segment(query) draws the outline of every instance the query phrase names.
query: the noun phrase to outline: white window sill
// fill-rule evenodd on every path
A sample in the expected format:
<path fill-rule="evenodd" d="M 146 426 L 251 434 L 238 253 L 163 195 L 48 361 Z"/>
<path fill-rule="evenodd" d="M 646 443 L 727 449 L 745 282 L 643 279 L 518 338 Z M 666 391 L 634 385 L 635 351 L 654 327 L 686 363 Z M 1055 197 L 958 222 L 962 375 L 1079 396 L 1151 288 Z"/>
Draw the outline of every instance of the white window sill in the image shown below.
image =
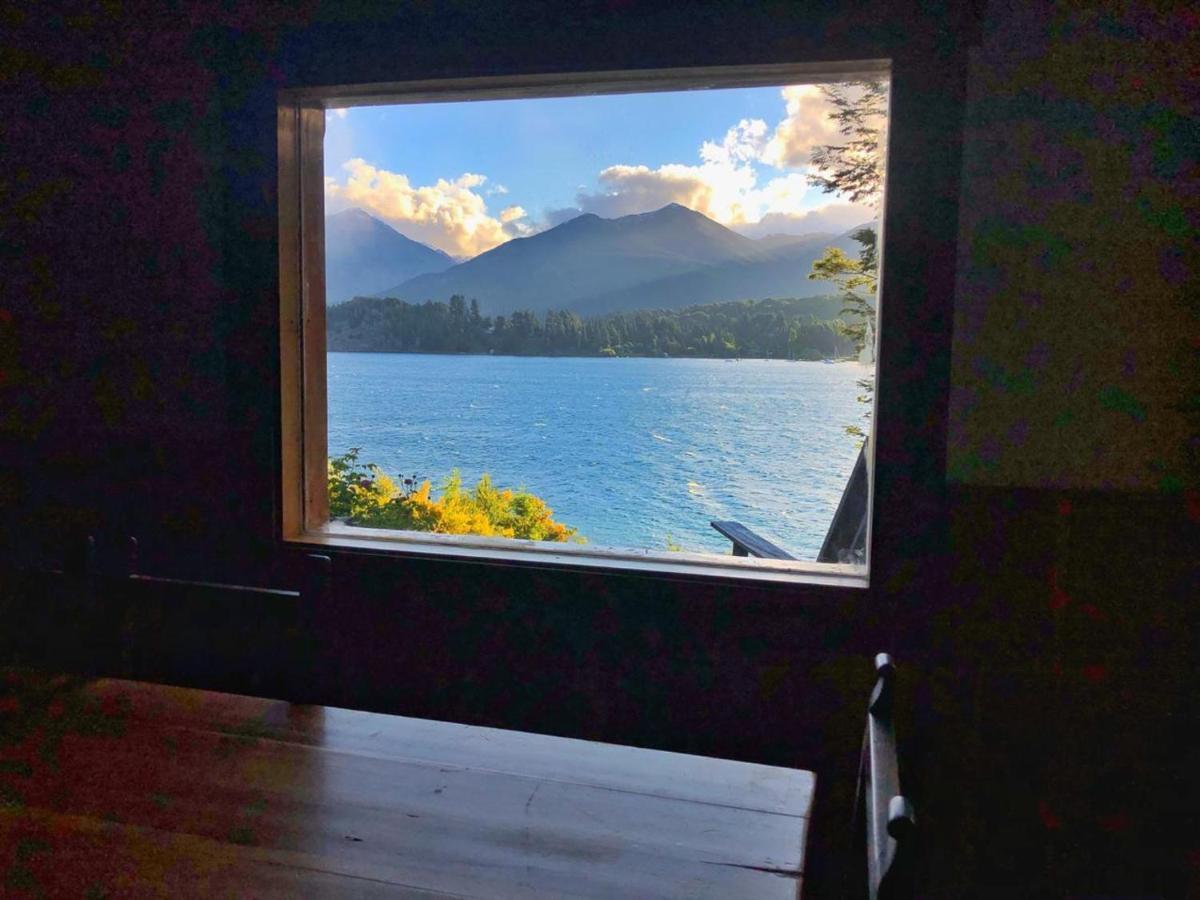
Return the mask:
<path fill-rule="evenodd" d="M 727 556 L 686 552 L 615 549 L 518 539 L 439 534 L 359 527 L 335 521 L 291 538 L 288 542 L 323 549 L 343 548 L 468 560 L 612 570 L 628 574 L 643 573 L 690 576 L 726 580 L 797 584 L 843 589 L 866 589 L 869 585 L 866 568 L 861 566 Z"/>

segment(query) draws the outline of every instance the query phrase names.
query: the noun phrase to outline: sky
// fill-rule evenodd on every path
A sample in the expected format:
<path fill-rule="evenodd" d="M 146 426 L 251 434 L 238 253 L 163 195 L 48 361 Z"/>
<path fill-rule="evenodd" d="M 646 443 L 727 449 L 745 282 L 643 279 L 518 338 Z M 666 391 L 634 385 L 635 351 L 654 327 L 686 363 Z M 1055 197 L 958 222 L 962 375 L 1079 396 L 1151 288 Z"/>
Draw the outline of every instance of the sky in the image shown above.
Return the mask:
<path fill-rule="evenodd" d="M 513 238 L 532 235 L 587 211 L 606 218 L 651 211 L 675 201 L 753 238 L 775 233 L 841 232 L 873 217 L 873 210 L 807 184 L 812 146 L 841 142 L 827 102 L 816 85 L 380 106 L 329 110 L 326 117 L 325 188 L 327 213 L 358 206 L 409 237 L 458 257 L 471 257 Z"/>

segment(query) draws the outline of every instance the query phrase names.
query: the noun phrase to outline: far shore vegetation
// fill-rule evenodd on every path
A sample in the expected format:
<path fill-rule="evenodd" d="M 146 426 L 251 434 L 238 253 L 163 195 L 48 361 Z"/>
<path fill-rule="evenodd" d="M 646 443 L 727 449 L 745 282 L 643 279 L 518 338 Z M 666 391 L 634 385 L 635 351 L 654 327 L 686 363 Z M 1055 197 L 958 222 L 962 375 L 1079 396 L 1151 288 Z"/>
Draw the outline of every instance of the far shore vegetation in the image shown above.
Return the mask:
<path fill-rule="evenodd" d="M 540 316 L 527 310 L 493 317 L 480 314 L 478 302 L 456 295 L 447 302 L 411 303 L 393 298 L 358 297 L 327 309 L 328 349 L 334 351 L 488 354 L 538 356 L 749 358 L 812 360 L 853 357 L 856 352 L 854 317 L 840 315 L 844 304 L 840 296 L 826 296 L 735 301 L 694 306 L 676 310 L 642 310 L 611 313 L 585 319 L 570 311 L 550 310 Z"/>

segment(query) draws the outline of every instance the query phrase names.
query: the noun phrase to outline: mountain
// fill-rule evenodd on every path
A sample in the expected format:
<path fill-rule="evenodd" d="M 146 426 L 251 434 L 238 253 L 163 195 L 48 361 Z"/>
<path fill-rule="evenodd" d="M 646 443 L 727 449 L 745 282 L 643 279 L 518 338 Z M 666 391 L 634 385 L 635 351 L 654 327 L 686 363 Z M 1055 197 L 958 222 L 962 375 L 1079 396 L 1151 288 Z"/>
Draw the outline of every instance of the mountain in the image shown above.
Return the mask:
<path fill-rule="evenodd" d="M 756 244 L 762 248 L 772 250 L 802 242 L 826 240 L 836 237 L 835 233 L 826 233 L 822 232 L 799 235 L 777 233 L 769 234 L 755 239 Z"/>
<path fill-rule="evenodd" d="M 809 280 L 813 263 L 823 255 L 826 247 L 835 246 L 852 256 L 857 256 L 859 246 L 847 233 L 834 237 L 806 238 L 763 252 L 757 258 L 725 260 L 678 274 L 615 291 L 593 294 L 572 309 L 581 315 L 594 315 L 640 308 L 673 309 L 716 302 L 784 297 L 808 297 L 829 294 L 833 288 L 830 282 Z"/>
<path fill-rule="evenodd" d="M 829 292 L 829 284 L 807 280 L 811 265 L 829 244 L 857 253 L 857 246 L 848 236 L 806 235 L 787 240 L 754 241 L 676 203 L 652 212 L 607 220 L 587 213 L 531 237 L 515 239 L 449 269 L 412 278 L 376 294 L 419 303 L 426 300 L 445 301 L 455 294 L 477 299 L 484 314 L 506 315 L 519 308 L 539 313 L 549 309 L 564 309 L 591 315 L 622 310 L 655 308 L 666 309 L 725 300 L 812 296 Z"/>
<path fill-rule="evenodd" d="M 454 261 L 444 253 L 412 240 L 360 209 L 354 208 L 326 217 L 325 224 L 326 246 L 326 295 L 328 304 L 335 304 L 359 295 L 371 296 L 389 285 L 426 273 L 442 271 L 454 265 Z"/>

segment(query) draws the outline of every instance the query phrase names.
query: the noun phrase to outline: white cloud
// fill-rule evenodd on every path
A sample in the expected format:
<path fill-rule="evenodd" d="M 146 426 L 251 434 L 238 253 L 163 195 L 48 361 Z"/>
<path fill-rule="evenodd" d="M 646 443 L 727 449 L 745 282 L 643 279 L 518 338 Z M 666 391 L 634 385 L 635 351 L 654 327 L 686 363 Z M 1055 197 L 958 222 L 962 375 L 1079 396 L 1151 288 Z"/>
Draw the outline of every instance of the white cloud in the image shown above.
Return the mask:
<path fill-rule="evenodd" d="M 778 168 L 807 165 L 810 161 L 812 149 L 818 145 L 839 143 L 842 139 L 836 124 L 830 117 L 833 107 L 825 98 L 819 85 L 794 85 L 783 88 L 782 95 L 786 105 L 786 117 L 777 125 L 771 138 L 765 144 L 761 157 L 762 161 Z"/>
<path fill-rule="evenodd" d="M 582 211 L 595 213 L 605 218 L 649 211 L 676 202 L 721 222 L 742 221 L 746 216 L 745 198 L 754 186 L 756 177 L 752 167 L 726 162 L 707 162 L 697 166 L 671 163 L 652 169 L 643 165 L 617 165 L 606 168 L 598 175 L 604 190 L 596 193 L 580 192 L 576 201 Z"/>
<path fill-rule="evenodd" d="M 512 205 L 501 211 L 499 217 L 505 232 L 510 237 L 526 237 L 541 229 L 529 222 L 526 211 L 520 205 Z"/>
<path fill-rule="evenodd" d="M 773 129 L 763 119 L 743 119 L 729 129 L 720 141 L 705 141 L 699 149 L 700 165 L 672 163 L 653 168 L 642 165 L 613 165 L 600 172 L 601 191 L 580 190 L 576 198 L 579 210 L 609 217 L 649 211 L 674 201 L 704 214 L 718 222 L 748 233 L 841 231 L 871 219 L 875 213 L 870 207 L 842 202 L 816 194 L 807 179 L 813 146 L 838 142 L 843 139 L 830 115 L 833 108 L 817 85 L 794 85 L 781 89 L 786 114 Z M 765 165 L 783 173 L 762 182 Z M 767 222 L 766 231 L 757 226 Z M 556 211 L 561 220 L 565 211 Z"/>
<path fill-rule="evenodd" d="M 459 257 L 473 256 L 492 248 L 523 231 L 512 212 L 520 207 L 508 207 L 509 219 L 495 218 L 488 213 L 485 198 L 476 190 L 486 183 L 486 176 L 475 173 L 464 173 L 454 180 L 439 179 L 433 185 L 413 186 L 407 176 L 375 167 L 359 157 L 342 165 L 347 173 L 344 184 L 333 178 L 325 178 L 326 205 L 332 211 L 353 206 L 360 207 L 386 221 L 406 236 Z"/>
<path fill-rule="evenodd" d="M 875 219 L 876 211 L 867 205 L 844 203 L 833 203 L 798 213 L 770 212 L 757 221 L 732 225 L 733 229 L 748 237 L 757 238 L 776 233 L 800 235 L 820 232 L 839 234 Z"/>
<path fill-rule="evenodd" d="M 766 145 L 767 123 L 760 119 L 742 119 L 737 125 L 729 129 L 720 144 L 709 141 L 704 142 L 700 150 L 700 156 L 707 164 L 736 164 L 758 159 L 762 154 Z"/>
<path fill-rule="evenodd" d="M 830 116 L 832 108 L 817 85 L 795 85 L 781 89 L 785 112 L 774 128 L 761 118 L 739 120 L 720 140 L 705 141 L 698 149 L 698 164 L 669 163 L 655 167 L 627 164 L 610 165 L 598 173 L 598 189 L 579 186 L 575 207 L 546 210 L 540 221 L 533 222 L 524 208 L 513 203 L 494 216 L 488 212 L 486 197 L 508 194 L 503 184 L 489 184 L 484 175 L 467 172 L 452 180 L 440 179 L 433 185 L 413 186 L 405 175 L 380 169 L 357 157 L 345 164 L 346 180 L 326 179 L 326 197 L 331 210 L 357 205 L 388 222 L 408 236 L 459 257 L 472 257 L 512 238 L 530 235 L 586 212 L 609 218 L 651 211 L 673 202 L 697 211 L 725 225 L 752 236 L 774 233 L 840 232 L 874 218 L 873 209 L 817 193 L 806 181 L 813 147 L 842 140 Z"/>

